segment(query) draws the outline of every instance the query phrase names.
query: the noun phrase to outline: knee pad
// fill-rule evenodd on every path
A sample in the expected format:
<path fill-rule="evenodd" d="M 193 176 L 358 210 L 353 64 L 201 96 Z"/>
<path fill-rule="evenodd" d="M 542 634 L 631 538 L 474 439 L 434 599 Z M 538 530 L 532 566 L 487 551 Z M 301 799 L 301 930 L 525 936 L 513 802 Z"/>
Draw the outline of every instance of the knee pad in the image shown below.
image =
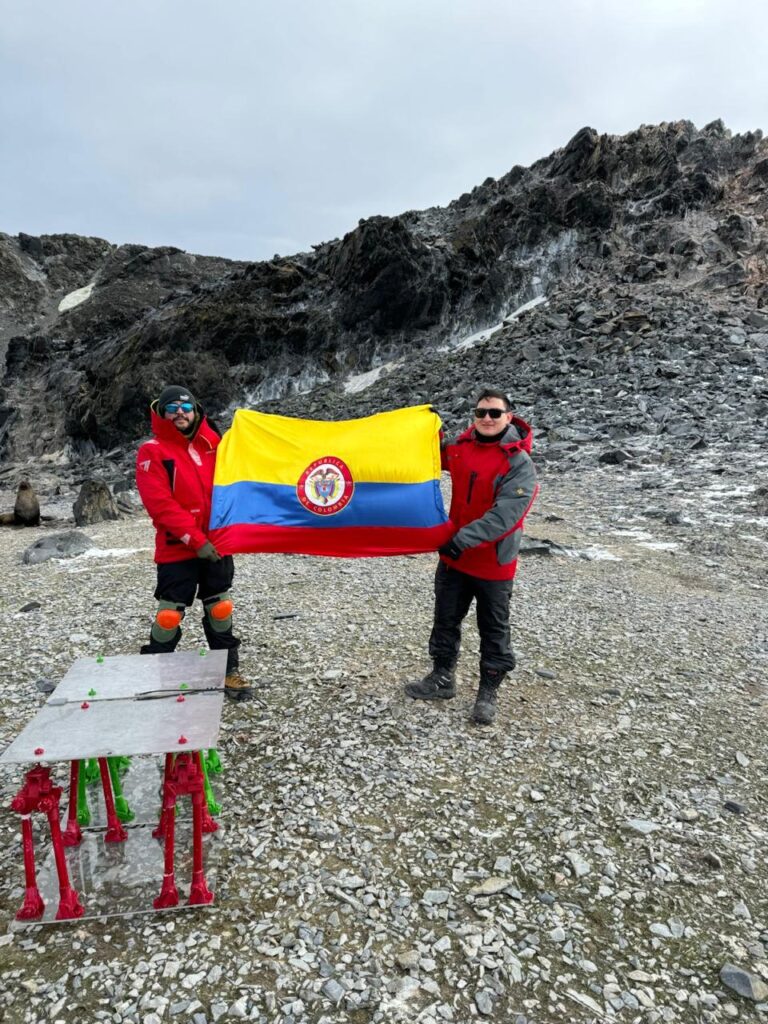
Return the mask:
<path fill-rule="evenodd" d="M 217 632 L 226 632 L 230 630 L 232 626 L 232 621 L 233 603 L 230 598 L 229 591 L 205 600 L 205 614 L 212 629 Z"/>
<path fill-rule="evenodd" d="M 184 616 L 184 607 L 172 602 L 160 600 L 151 632 L 152 638 L 161 643 L 167 643 L 175 638 L 178 634 L 180 625 Z"/>

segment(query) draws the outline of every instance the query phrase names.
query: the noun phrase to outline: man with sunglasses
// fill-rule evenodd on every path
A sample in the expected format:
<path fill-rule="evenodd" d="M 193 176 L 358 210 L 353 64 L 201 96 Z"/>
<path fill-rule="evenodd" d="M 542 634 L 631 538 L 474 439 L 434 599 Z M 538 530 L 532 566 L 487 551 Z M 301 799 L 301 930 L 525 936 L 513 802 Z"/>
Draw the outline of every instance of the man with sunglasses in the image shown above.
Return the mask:
<path fill-rule="evenodd" d="M 158 607 L 148 643 L 141 648 L 141 654 L 173 652 L 181 637 L 181 624 L 186 610 L 198 596 L 204 606 L 203 627 L 210 649 L 227 649 L 225 692 L 233 700 L 248 700 L 253 692 L 238 672 L 240 640 L 232 633 L 232 603 L 229 592 L 233 580 L 234 566 L 232 556 L 221 556 L 207 536 L 211 507 L 216 451 L 220 438 L 187 388 L 170 384 L 151 405 L 152 439 L 141 445 L 137 455 L 136 481 L 139 493 L 156 529 L 157 586 L 155 591 Z"/>
<path fill-rule="evenodd" d="M 452 484 L 450 519 L 457 530 L 449 542 L 439 548 L 440 560 L 436 571 L 434 624 L 428 645 L 434 668 L 423 680 L 406 684 L 405 691 L 412 698 L 428 700 L 450 699 L 456 695 L 456 665 L 460 648 L 462 623 L 474 598 L 480 642 L 480 682 L 472 714 L 476 723 L 490 725 L 495 719 L 498 689 L 506 674 L 516 666 L 510 638 L 510 601 L 524 519 L 537 493 L 536 475 L 530 455 L 533 434 L 528 423 L 513 415 L 509 398 L 504 392 L 487 388 L 476 399 L 474 425 L 442 449 L 442 466 L 450 472 Z"/>

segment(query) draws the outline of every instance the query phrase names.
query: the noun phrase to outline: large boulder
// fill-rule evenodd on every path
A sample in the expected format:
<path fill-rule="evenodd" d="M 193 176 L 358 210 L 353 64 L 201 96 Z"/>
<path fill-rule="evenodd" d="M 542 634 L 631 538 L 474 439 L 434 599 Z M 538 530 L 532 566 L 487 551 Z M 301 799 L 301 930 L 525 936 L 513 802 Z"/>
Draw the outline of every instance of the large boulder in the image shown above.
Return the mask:
<path fill-rule="evenodd" d="M 95 479 L 88 479 L 83 484 L 80 492 L 73 506 L 73 510 L 76 526 L 91 525 L 99 522 L 118 519 L 120 514 L 109 487 L 103 480 Z"/>

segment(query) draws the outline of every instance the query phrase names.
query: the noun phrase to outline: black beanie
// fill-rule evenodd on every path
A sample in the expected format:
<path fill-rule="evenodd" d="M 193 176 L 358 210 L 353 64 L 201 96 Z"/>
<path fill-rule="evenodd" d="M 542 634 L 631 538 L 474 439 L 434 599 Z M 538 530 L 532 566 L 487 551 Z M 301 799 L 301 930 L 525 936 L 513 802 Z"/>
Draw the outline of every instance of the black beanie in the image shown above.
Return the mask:
<path fill-rule="evenodd" d="M 192 402 L 197 409 L 197 401 L 186 387 L 179 385 L 169 385 L 162 391 L 157 400 L 158 412 L 162 415 L 167 404 L 171 402 Z"/>

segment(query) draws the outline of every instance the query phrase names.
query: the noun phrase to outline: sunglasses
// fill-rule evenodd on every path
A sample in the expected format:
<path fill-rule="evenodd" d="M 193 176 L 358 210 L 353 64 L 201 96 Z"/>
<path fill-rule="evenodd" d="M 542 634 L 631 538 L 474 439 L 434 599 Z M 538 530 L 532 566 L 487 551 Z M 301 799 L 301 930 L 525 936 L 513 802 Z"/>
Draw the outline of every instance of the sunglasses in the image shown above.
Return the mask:
<path fill-rule="evenodd" d="M 186 413 L 192 412 L 194 408 L 194 404 L 190 402 L 171 402 L 166 405 L 164 409 L 165 413 L 175 414 L 180 411 Z"/>
<path fill-rule="evenodd" d="M 500 419 L 504 415 L 506 415 L 506 410 L 502 410 L 497 408 L 476 408 L 474 414 L 476 419 L 482 420 L 485 416 L 489 416 L 491 419 L 496 420 Z"/>

